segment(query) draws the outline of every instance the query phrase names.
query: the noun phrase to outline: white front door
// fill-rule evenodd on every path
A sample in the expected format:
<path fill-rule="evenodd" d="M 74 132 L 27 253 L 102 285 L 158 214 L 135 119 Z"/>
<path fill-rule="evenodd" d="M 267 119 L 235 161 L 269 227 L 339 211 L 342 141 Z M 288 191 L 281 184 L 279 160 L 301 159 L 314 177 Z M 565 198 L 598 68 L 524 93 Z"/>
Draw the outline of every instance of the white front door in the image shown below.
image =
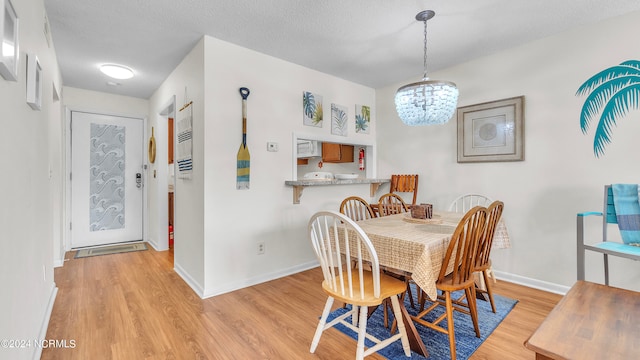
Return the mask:
<path fill-rule="evenodd" d="M 143 218 L 142 214 L 143 208 L 143 119 L 131 118 L 71 111 L 71 140 L 71 210 L 72 214 L 71 235 L 71 247 L 75 248 L 142 240 Z"/>

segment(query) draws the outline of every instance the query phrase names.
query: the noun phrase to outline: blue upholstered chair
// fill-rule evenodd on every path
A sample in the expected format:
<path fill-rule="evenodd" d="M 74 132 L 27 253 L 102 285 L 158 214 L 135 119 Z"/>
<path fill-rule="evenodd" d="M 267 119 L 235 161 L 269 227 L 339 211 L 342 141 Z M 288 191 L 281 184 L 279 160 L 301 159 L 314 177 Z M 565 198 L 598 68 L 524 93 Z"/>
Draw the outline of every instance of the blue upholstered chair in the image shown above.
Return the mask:
<path fill-rule="evenodd" d="M 618 224 L 621 217 L 616 212 L 613 187 L 612 185 L 606 185 L 604 191 L 604 203 L 603 212 L 585 212 L 577 214 L 577 280 L 585 280 L 585 251 L 588 250 L 602 253 L 604 258 L 604 272 L 605 284 L 609 285 L 608 255 L 640 261 L 640 246 L 626 244 L 623 236 L 623 242 L 615 241 L 611 241 L 608 235 L 608 228 L 610 224 Z M 602 241 L 592 244 L 585 244 L 584 237 L 584 229 L 585 217 L 598 216 L 602 217 Z M 631 230 L 640 234 L 640 229 Z M 621 205 L 618 205 L 619 210 Z"/>

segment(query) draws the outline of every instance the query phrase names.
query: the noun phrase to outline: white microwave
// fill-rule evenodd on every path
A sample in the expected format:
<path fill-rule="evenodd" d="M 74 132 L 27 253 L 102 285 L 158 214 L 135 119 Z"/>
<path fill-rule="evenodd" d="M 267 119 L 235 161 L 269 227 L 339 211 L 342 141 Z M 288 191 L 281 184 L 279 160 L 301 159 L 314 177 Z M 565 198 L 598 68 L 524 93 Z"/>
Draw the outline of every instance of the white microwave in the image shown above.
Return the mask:
<path fill-rule="evenodd" d="M 322 142 L 314 140 L 298 139 L 297 142 L 297 157 L 300 158 L 318 157 L 322 155 Z"/>

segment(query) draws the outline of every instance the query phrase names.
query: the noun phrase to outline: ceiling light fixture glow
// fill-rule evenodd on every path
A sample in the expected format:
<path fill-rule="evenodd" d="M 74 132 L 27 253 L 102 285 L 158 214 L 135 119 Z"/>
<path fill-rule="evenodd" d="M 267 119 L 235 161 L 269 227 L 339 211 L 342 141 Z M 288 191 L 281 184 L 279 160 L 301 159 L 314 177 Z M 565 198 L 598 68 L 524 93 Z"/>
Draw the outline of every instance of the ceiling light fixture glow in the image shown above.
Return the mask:
<path fill-rule="evenodd" d="M 133 71 L 129 68 L 121 65 L 113 64 L 105 64 L 100 66 L 100 71 L 106 75 L 112 78 L 123 80 L 124 79 L 131 79 L 134 75 Z"/>

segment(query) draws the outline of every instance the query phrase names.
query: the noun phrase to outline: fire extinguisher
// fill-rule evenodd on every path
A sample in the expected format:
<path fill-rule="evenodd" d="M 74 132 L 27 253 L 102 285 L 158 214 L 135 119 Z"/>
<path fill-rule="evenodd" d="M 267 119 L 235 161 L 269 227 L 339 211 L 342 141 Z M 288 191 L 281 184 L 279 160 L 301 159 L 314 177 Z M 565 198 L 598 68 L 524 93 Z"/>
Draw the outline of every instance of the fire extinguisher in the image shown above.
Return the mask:
<path fill-rule="evenodd" d="M 364 148 L 360 148 L 359 151 L 359 170 L 364 170 L 365 168 L 364 162 L 365 154 L 365 150 Z"/>

